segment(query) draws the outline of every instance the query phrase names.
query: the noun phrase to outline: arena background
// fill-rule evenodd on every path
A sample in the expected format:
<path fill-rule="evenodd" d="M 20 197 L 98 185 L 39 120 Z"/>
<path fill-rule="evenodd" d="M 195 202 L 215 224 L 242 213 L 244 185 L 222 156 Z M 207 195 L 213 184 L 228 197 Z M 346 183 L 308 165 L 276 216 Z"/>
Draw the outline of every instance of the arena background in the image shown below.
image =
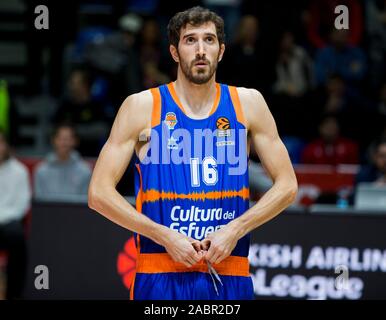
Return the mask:
<path fill-rule="evenodd" d="M 8 134 L 13 155 L 26 167 L 32 197 L 21 221 L 27 248 L 26 276 L 22 299 L 127 299 L 135 263 L 135 251 L 130 232 L 114 225 L 88 208 L 86 194 L 76 191 L 47 196 L 37 181 L 37 170 L 52 150 L 52 133 L 57 124 L 65 122 L 75 126 L 79 140 L 77 150 L 91 171 L 107 136 L 118 107 L 128 95 L 175 79 L 176 69 L 169 55 L 166 33 L 167 22 L 175 13 L 195 5 L 202 5 L 219 13 L 225 20 L 227 50 L 217 72 L 217 82 L 258 89 L 264 96 L 275 118 L 279 132 L 288 150 L 298 178 L 299 191 L 296 203 L 272 221 L 253 232 L 250 259 L 256 299 L 386 299 L 386 291 L 386 72 L 386 1 L 330 0 L 291 1 L 213 0 L 191 1 L 132 0 L 108 1 L 101 0 L 77 1 L 42 1 L 4 0 L 0 3 L 0 128 Z M 251 203 L 258 200 L 271 184 L 253 153 L 251 159 Z M 0 236 L 0 296 L 5 299 L 9 254 L 6 243 Z M 131 163 L 118 186 L 119 191 L 133 203 L 133 167 Z M 335 9 L 339 4 L 348 7 L 348 30 L 337 30 Z M 37 288 L 36 280 L 40 273 L 39 266 L 45 266 L 49 272 L 49 288 Z M 0 219 L 4 209 L 2 199 L 9 190 L 4 179 L 0 183 Z M 338 290 L 335 284 L 344 273 L 348 271 L 347 288 Z M 38 17 L 45 9 L 35 9 L 44 4 L 48 10 L 48 29 Z"/>

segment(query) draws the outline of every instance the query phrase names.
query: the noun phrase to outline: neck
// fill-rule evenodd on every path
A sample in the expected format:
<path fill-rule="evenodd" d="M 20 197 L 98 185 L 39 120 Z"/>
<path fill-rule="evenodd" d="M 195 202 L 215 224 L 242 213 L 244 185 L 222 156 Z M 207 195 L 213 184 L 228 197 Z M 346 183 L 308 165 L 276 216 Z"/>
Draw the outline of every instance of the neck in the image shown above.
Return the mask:
<path fill-rule="evenodd" d="M 8 154 L 6 155 L 5 156 L 0 158 L 0 166 L 2 165 L 10 159 L 10 155 Z"/>
<path fill-rule="evenodd" d="M 184 76 L 179 67 L 177 80 L 174 83 L 174 87 L 178 97 L 184 108 L 187 113 L 191 113 L 198 116 L 203 116 L 208 115 L 213 105 L 214 101 L 216 97 L 216 91 L 215 74 L 207 83 L 198 85 L 191 82 Z"/>

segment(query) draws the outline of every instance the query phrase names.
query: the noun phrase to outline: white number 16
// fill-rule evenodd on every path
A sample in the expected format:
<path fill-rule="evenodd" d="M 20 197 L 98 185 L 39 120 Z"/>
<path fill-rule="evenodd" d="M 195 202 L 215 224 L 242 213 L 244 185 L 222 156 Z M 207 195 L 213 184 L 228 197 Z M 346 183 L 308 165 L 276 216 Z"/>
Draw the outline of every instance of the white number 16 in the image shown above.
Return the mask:
<path fill-rule="evenodd" d="M 216 168 L 217 164 L 216 159 L 211 156 L 203 158 L 202 165 L 202 178 L 203 182 L 207 185 L 215 185 L 218 180 L 218 174 Z M 192 187 L 196 187 L 200 186 L 200 173 L 199 158 L 191 158 L 190 161 L 191 181 Z"/>

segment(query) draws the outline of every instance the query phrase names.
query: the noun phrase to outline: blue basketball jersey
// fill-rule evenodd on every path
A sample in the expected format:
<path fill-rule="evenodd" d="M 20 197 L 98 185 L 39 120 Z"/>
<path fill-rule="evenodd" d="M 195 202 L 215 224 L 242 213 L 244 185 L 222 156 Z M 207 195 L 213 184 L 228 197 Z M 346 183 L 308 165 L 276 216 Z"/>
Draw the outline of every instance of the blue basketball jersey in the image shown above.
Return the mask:
<path fill-rule="evenodd" d="M 186 115 L 172 84 L 172 83 L 151 89 L 153 97 L 152 127 L 148 151 L 146 157 L 136 162 L 135 187 L 137 210 L 154 221 L 195 239 L 201 240 L 244 213 L 249 207 L 247 133 L 245 123 L 236 88 L 226 85 L 216 83 L 216 98 L 209 116 L 203 119 L 194 119 Z M 168 272 L 182 273 L 187 272 L 207 272 L 204 264 L 191 268 L 180 266 L 173 269 L 171 261 L 164 263 L 160 260 L 167 259 L 165 248 L 140 234 L 136 236 L 138 253 L 137 274 Z M 247 259 L 249 250 L 250 236 L 247 235 L 240 239 L 227 261 L 217 268 L 220 274 L 232 277 L 249 276 L 249 265 Z"/>

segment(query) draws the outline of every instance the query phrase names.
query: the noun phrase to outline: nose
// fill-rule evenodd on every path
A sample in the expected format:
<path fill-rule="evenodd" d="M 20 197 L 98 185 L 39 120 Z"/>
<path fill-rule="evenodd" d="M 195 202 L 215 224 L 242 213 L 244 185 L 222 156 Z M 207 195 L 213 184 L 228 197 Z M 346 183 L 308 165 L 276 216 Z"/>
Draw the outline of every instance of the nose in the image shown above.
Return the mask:
<path fill-rule="evenodd" d="M 200 56 L 201 57 L 205 55 L 205 49 L 204 42 L 201 38 L 197 43 L 196 54 Z"/>

